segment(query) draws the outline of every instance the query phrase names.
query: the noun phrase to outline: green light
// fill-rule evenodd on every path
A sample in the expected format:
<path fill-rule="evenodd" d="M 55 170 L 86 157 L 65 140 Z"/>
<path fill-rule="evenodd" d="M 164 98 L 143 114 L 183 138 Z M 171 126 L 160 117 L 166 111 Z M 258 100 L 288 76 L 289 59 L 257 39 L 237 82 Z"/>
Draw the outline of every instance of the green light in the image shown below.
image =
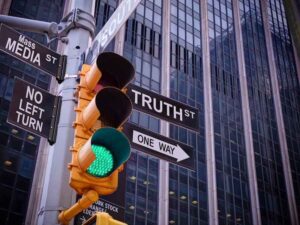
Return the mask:
<path fill-rule="evenodd" d="M 114 163 L 113 157 L 110 151 L 106 148 L 102 146 L 96 145 L 92 145 L 92 150 L 95 155 L 96 159 L 93 162 L 87 169 L 87 171 L 90 175 L 98 177 L 103 177 L 107 175 L 113 169 Z"/>

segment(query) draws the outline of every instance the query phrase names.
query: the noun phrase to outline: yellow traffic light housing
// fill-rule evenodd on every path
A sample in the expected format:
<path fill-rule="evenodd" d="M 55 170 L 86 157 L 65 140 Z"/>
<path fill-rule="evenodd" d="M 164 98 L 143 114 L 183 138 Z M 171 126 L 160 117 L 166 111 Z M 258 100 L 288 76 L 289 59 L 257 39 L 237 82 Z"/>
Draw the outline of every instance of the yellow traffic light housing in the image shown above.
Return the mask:
<path fill-rule="evenodd" d="M 117 186 L 119 167 L 122 169 L 122 165 L 128 158 L 130 154 L 130 146 L 126 136 L 117 129 L 127 120 L 131 113 L 132 109 L 132 105 L 130 100 L 122 90 L 132 79 L 134 75 L 134 69 L 131 63 L 119 55 L 111 52 L 99 54 L 96 63 L 91 66 L 84 65 L 80 74 L 80 83 L 78 87 L 78 102 L 76 122 L 74 123 L 75 131 L 75 137 L 73 149 L 74 155 L 72 162 L 70 166 L 71 171 L 70 184 L 79 194 L 83 194 L 86 189 L 92 189 L 96 191 L 101 195 L 106 195 L 112 193 L 116 190 Z M 94 173 L 95 168 L 104 169 L 104 164 L 99 164 L 101 156 L 106 163 L 111 161 L 111 166 L 110 171 L 101 175 Z"/>
<path fill-rule="evenodd" d="M 102 212 L 97 212 L 90 218 L 81 225 L 127 225 L 127 224 L 116 220 L 111 217 L 108 213 Z"/>
<path fill-rule="evenodd" d="M 78 213 L 83 210 L 83 206 L 94 203 L 89 196 L 93 196 L 93 199 L 98 199 L 93 195 L 107 195 L 112 193 L 117 189 L 118 183 L 118 174 L 123 168 L 123 163 L 126 162 L 130 154 L 130 145 L 126 136 L 120 131 L 123 123 L 127 120 L 131 113 L 132 109 L 132 105 L 130 100 L 122 89 L 133 79 L 135 71 L 131 63 L 121 56 L 111 52 L 107 52 L 99 55 L 95 64 L 91 66 L 87 65 L 83 65 L 80 74 L 80 81 L 76 93 L 78 100 L 76 111 L 76 121 L 74 122 L 75 134 L 73 147 L 71 148 L 72 154 L 72 161 L 69 165 L 70 175 L 70 186 L 79 194 L 83 195 L 81 200 L 85 204 L 78 205 L 79 202 L 69 209 L 63 212 L 59 215 L 59 219 L 62 224 L 68 224 L 69 220 Z"/>

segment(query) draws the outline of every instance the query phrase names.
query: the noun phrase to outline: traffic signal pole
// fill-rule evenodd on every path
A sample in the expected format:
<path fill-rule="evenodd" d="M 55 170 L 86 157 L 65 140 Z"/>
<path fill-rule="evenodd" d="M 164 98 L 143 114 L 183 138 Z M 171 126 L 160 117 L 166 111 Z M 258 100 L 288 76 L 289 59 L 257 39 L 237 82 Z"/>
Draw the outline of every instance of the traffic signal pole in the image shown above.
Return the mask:
<path fill-rule="evenodd" d="M 84 193 L 81 199 L 68 209 L 59 214 L 59 219 L 61 224 L 69 224 L 69 222 L 73 217 L 79 213 L 84 209 L 88 208 L 92 203 L 96 202 L 99 198 L 99 196 L 97 192 L 93 190 L 89 190 L 85 193 Z"/>
<path fill-rule="evenodd" d="M 58 94 L 62 96 L 63 100 L 62 101 L 61 113 L 58 128 L 56 144 L 50 147 L 46 168 L 45 176 L 42 191 L 42 196 L 40 202 L 40 208 L 37 221 L 37 224 L 41 225 L 52 224 L 58 224 L 58 217 L 59 211 L 70 207 L 75 200 L 75 193 L 69 186 L 69 172 L 66 166 L 71 162 L 71 154 L 69 150 L 71 145 L 72 147 L 74 131 L 72 125 L 75 119 L 75 115 L 74 108 L 76 104 L 74 94 L 77 83 L 76 80 L 79 69 L 82 63 L 81 54 L 87 49 L 91 36 L 92 38 L 91 30 L 86 28 L 94 28 L 94 21 L 93 16 L 95 4 L 95 0 L 86 1 L 78 0 L 71 0 L 69 3 L 69 12 L 66 19 L 82 24 L 82 26 L 76 26 L 69 30 L 66 36 L 67 38 L 67 42 L 64 47 L 63 54 L 68 56 L 65 79 L 58 87 Z M 30 224 L 36 224 L 35 220 Z"/>
<path fill-rule="evenodd" d="M 118 173 L 123 170 L 123 163 L 126 162 L 130 154 L 130 146 L 129 141 L 125 135 L 120 131 L 123 124 L 129 117 L 132 109 L 132 103 L 125 93 L 122 91 L 133 78 L 135 73 L 133 65 L 127 60 L 119 55 L 111 52 L 107 52 L 99 55 L 96 61 L 92 66 L 84 64 L 80 72 L 80 81 L 76 88 L 77 106 L 75 109 L 76 113 L 76 118 L 73 124 L 75 130 L 74 141 L 72 148 L 72 162 L 69 164 L 70 176 L 69 184 L 77 193 L 84 196 L 79 201 L 69 208 L 62 211 L 59 215 L 59 222 L 62 224 L 68 224 L 73 217 L 84 209 L 88 208 L 91 204 L 98 200 L 99 196 L 107 195 L 113 193 L 118 188 Z"/>

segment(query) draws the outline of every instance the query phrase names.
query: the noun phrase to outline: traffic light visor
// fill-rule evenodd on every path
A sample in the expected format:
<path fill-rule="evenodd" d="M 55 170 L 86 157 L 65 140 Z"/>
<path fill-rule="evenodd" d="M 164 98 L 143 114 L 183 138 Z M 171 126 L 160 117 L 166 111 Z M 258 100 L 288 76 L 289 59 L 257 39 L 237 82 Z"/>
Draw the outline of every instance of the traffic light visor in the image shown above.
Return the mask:
<path fill-rule="evenodd" d="M 135 70 L 133 66 L 128 60 L 121 56 L 115 53 L 111 52 L 104 52 L 99 55 L 96 62 L 98 69 L 102 72 L 102 76 L 99 82 L 103 86 L 113 86 L 121 89 L 127 85 L 133 78 L 135 73 Z"/>
<path fill-rule="evenodd" d="M 106 87 L 97 93 L 97 95 L 95 99 L 96 106 L 100 113 L 100 117 L 99 119 L 103 122 L 105 126 L 108 126 L 116 128 L 123 124 L 128 118 L 129 117 L 132 110 L 132 104 L 128 96 L 118 89 L 113 87 Z"/>
<path fill-rule="evenodd" d="M 104 177 L 109 175 L 123 163 L 129 158 L 130 152 L 130 145 L 128 140 L 126 136 L 121 132 L 113 128 L 108 127 L 102 128 L 96 131 L 92 137 L 91 142 L 91 150 L 95 156 L 95 159 L 89 166 L 86 170 L 90 175 L 98 177 Z"/>

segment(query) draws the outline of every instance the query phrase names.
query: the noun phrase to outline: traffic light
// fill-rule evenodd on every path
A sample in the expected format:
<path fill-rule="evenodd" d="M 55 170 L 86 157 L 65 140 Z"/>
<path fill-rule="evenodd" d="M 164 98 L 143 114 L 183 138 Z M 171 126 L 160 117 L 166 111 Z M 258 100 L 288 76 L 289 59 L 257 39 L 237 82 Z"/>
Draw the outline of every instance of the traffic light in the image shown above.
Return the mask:
<path fill-rule="evenodd" d="M 71 148 L 72 154 L 72 160 L 69 165 L 70 175 L 70 186 L 79 194 L 84 196 L 75 205 L 68 210 L 64 211 L 59 215 L 59 219 L 62 224 L 67 224 L 69 220 L 78 213 L 98 199 L 98 195 L 107 195 L 112 193 L 117 189 L 118 183 L 118 173 L 123 170 L 123 163 L 126 162 L 130 154 L 130 145 L 126 136 L 121 132 L 123 123 L 127 120 L 131 113 L 132 109 L 132 103 L 123 90 L 129 82 L 133 79 L 135 71 L 131 63 L 121 56 L 111 52 L 106 52 L 99 55 L 95 64 L 91 65 L 83 65 L 80 74 L 80 82 L 77 88 L 76 94 L 78 101 L 76 109 L 76 120 L 73 124 L 75 131 L 73 147 Z"/>
<path fill-rule="evenodd" d="M 81 225 L 128 225 L 124 223 L 116 220 L 111 217 L 108 213 L 102 212 L 97 212 L 90 218 Z"/>
<path fill-rule="evenodd" d="M 131 63 L 119 55 L 111 52 L 107 52 L 99 55 L 95 64 L 91 67 L 84 65 L 80 74 L 80 83 L 78 86 L 78 103 L 76 121 L 74 124 L 75 132 L 75 137 L 73 149 L 74 155 L 70 168 L 71 169 L 70 184 L 79 194 L 83 194 L 87 189 L 92 189 L 101 195 L 106 195 L 114 192 L 117 188 L 118 176 L 118 172 L 122 169 L 122 165 L 128 158 L 130 154 L 130 145 L 127 138 L 118 128 L 127 120 L 131 113 L 132 109 L 132 105 L 130 100 L 122 90 L 132 79 L 134 75 L 134 69 Z"/>

